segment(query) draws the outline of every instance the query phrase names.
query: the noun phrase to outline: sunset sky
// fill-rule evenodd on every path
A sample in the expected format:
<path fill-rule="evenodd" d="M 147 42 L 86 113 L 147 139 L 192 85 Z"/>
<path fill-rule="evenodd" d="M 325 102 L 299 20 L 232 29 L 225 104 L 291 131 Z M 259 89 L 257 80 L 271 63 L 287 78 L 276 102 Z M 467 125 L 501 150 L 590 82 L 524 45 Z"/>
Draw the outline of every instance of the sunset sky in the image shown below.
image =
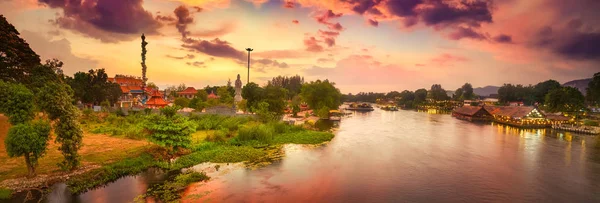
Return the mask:
<path fill-rule="evenodd" d="M 78 71 L 100 68 L 106 69 L 109 75 L 124 74 L 141 76 L 140 35 L 145 32 L 148 43 L 148 79 L 161 87 L 183 83 L 199 88 L 209 85 L 225 85 L 228 79 L 234 80 L 239 73 L 245 85 L 247 55 L 244 48 L 253 47 L 250 80 L 262 84 L 273 76 L 302 74 L 306 80 L 327 79 L 336 82 L 343 93 L 365 91 L 413 90 L 437 83 L 451 91 L 468 81 L 475 87 L 508 83 L 534 84 L 547 79 L 555 79 L 562 83 L 576 79 L 588 78 L 600 70 L 600 0 L 338 0 L 0 0 L 0 11 L 19 31 L 21 35 L 43 59 L 56 58 L 65 62 L 64 71 L 68 76 Z"/>

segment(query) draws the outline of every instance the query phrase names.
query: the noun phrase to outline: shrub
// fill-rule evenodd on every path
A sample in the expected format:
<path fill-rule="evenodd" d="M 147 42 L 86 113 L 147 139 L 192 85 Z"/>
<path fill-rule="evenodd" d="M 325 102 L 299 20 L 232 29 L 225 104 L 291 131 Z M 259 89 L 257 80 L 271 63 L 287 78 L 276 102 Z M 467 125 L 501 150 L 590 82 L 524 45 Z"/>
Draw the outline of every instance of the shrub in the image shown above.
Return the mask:
<path fill-rule="evenodd" d="M 237 139 L 241 141 L 249 141 L 254 140 L 266 143 L 270 143 L 273 139 L 273 130 L 266 125 L 260 125 L 256 126 L 252 125 L 250 126 L 243 126 L 243 127 L 239 129 Z"/>
<path fill-rule="evenodd" d="M 225 142 L 227 137 L 228 137 L 229 131 L 226 129 L 223 129 L 216 131 L 212 134 L 210 134 L 206 137 L 206 141 L 213 142 Z"/>
<path fill-rule="evenodd" d="M 145 108 L 144 111 L 145 114 L 148 115 L 152 113 L 152 109 L 150 108 Z"/>
<path fill-rule="evenodd" d="M 176 105 L 172 105 L 174 106 L 167 106 L 160 109 L 161 114 L 166 116 L 168 118 L 172 117 L 177 114 L 177 111 L 181 109 L 181 107 Z"/>
<path fill-rule="evenodd" d="M 145 122 L 145 127 L 150 133 L 150 141 L 166 149 L 170 152 L 176 152 L 180 148 L 189 148 L 191 144 L 191 134 L 196 131 L 194 124 L 187 119 L 189 118 L 178 115 L 170 117 L 163 115 L 155 115 Z"/>

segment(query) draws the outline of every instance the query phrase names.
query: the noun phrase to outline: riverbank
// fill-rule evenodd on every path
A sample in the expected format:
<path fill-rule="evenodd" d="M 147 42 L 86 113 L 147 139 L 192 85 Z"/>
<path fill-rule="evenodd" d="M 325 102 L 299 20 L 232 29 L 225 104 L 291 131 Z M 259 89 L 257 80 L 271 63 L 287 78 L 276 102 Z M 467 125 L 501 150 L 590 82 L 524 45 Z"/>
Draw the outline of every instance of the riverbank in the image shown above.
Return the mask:
<path fill-rule="evenodd" d="M 89 142 L 90 138 L 115 139 L 114 142 L 120 142 L 126 144 L 130 141 L 145 143 L 143 148 L 135 153 L 131 151 L 123 150 L 127 155 L 111 161 L 105 161 L 90 165 L 85 165 L 80 169 L 74 172 L 59 172 L 48 174 L 40 172 L 37 178 L 29 179 L 23 177 L 6 180 L 0 186 L 17 192 L 34 188 L 39 189 L 47 189 L 51 183 L 66 182 L 72 194 L 79 194 L 114 181 L 122 177 L 137 174 L 150 168 L 157 168 L 167 173 L 174 172 L 179 173 L 183 169 L 205 162 L 218 163 L 234 163 L 243 162 L 248 167 L 261 167 L 284 156 L 281 149 L 284 144 L 320 144 L 331 140 L 334 135 L 329 132 L 322 132 L 306 129 L 300 126 L 292 126 L 282 123 L 260 123 L 251 118 L 239 118 L 209 115 L 193 117 L 191 119 L 199 130 L 191 135 L 192 145 L 186 150 L 181 150 L 173 157 L 160 148 L 143 140 L 146 135 L 140 128 L 145 116 L 109 117 L 100 120 L 90 119 L 84 120 L 85 131 L 95 132 L 103 134 L 86 133 L 84 137 L 84 147 Z M 112 151 L 120 151 L 115 145 L 105 145 L 111 150 L 98 148 L 85 150 L 82 156 L 85 164 L 90 157 L 111 157 Z M 41 164 L 43 160 L 49 157 L 41 157 L 39 168 L 50 167 Z M 20 162 L 16 161 L 14 163 L 24 165 L 24 160 Z M 56 162 L 60 161 L 61 156 L 56 156 Z M 132 133 L 138 131 L 141 135 Z M 27 173 L 24 168 L 22 174 Z M 126 146 L 120 146 L 126 150 Z M 49 155 L 52 149 L 48 149 Z"/>

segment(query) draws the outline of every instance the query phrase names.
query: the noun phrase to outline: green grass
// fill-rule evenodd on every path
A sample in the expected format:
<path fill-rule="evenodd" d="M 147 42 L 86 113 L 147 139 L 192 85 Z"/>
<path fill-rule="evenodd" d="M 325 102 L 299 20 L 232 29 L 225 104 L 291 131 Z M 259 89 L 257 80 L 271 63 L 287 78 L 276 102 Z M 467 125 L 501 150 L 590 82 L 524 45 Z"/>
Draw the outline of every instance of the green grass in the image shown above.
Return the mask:
<path fill-rule="evenodd" d="M 273 142 L 277 144 L 318 144 L 329 141 L 333 139 L 334 135 L 328 132 L 308 131 L 300 131 L 298 132 L 291 132 L 282 134 L 275 136 L 275 137 Z"/>
<path fill-rule="evenodd" d="M 142 154 L 141 156 L 125 159 L 102 167 L 80 175 L 75 176 L 69 179 L 67 183 L 72 193 L 78 194 L 105 184 L 116 180 L 122 177 L 139 173 L 151 167 L 156 166 L 158 162 L 149 154 Z"/>
<path fill-rule="evenodd" d="M 5 199 L 10 199 L 12 195 L 12 190 L 5 188 L 0 188 L 0 200 Z"/>
<path fill-rule="evenodd" d="M 231 163 L 257 160 L 267 155 L 267 153 L 265 150 L 256 148 L 249 146 L 236 146 L 225 144 L 221 144 L 210 142 L 208 142 L 201 145 L 197 146 L 193 153 L 183 156 L 179 158 L 173 163 L 169 166 L 162 166 L 163 168 L 167 167 L 173 170 L 185 168 L 193 166 L 204 162 L 225 163 Z"/>

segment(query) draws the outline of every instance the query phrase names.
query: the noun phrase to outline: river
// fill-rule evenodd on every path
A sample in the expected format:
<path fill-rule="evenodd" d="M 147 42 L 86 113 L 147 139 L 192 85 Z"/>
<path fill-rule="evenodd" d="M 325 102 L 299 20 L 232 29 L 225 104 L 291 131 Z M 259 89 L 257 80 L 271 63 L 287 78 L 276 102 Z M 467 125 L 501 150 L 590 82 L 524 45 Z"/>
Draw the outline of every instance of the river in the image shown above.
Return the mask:
<path fill-rule="evenodd" d="M 343 119 L 334 139 L 329 143 L 319 146 L 288 145 L 284 148 L 286 155 L 282 160 L 258 169 L 233 168 L 213 174 L 211 182 L 192 184 L 184 193 L 183 202 L 422 202 L 600 202 L 600 138 L 550 130 L 524 130 L 496 124 L 477 124 L 455 119 L 449 115 L 410 111 L 385 112 L 378 109 L 368 113 L 355 113 Z M 49 195 L 47 202 L 127 202 L 145 190 L 151 178 L 136 176 L 126 178 L 76 197 L 65 198 L 63 193 L 55 191 Z M 57 199 L 55 193 L 62 196 Z"/>

